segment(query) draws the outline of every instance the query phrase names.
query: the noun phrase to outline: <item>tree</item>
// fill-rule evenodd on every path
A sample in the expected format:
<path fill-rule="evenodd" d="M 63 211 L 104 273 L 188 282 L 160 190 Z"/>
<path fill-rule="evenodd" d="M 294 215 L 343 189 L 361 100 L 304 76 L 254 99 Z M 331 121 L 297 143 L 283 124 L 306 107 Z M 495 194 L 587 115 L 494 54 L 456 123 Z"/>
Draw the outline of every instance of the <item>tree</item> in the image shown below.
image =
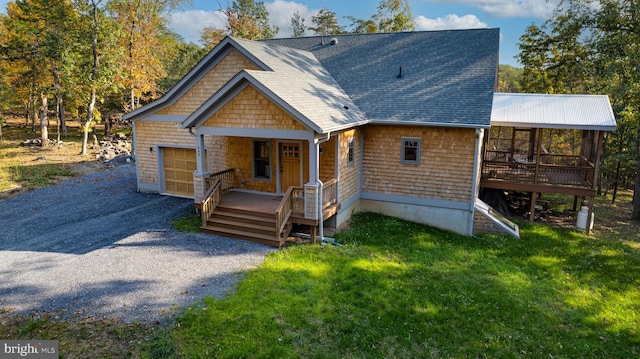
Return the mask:
<path fill-rule="evenodd" d="M 167 56 L 163 61 L 163 66 L 168 76 L 158 81 L 158 89 L 164 94 L 168 91 L 190 70 L 206 55 L 207 50 L 195 44 L 176 41 L 176 43 L 170 46 Z"/>
<path fill-rule="evenodd" d="M 382 0 L 379 5 L 377 14 L 373 15 L 372 19 L 377 23 L 378 32 L 390 32 L 413 31 L 415 27 L 412 16 L 410 6 L 407 0 Z"/>
<path fill-rule="evenodd" d="M 280 30 L 276 27 L 271 27 L 268 22 L 268 18 L 269 14 L 265 7 L 264 2 L 252 0 L 237 0 L 232 3 L 231 11 L 227 12 L 229 31 L 230 35 L 251 40 L 273 38 Z"/>
<path fill-rule="evenodd" d="M 99 67 L 98 44 L 98 37 L 100 25 L 98 13 L 99 11 L 99 6 L 102 0 L 89 0 L 90 11 L 92 22 L 92 35 L 91 39 L 92 61 L 90 80 L 90 91 L 87 114 L 85 122 L 83 126 L 83 137 L 81 155 L 87 155 L 88 131 L 89 133 L 90 126 L 93 120 L 95 104 L 96 102 L 97 80 Z"/>
<path fill-rule="evenodd" d="M 122 26 L 119 46 L 127 50 L 127 59 L 125 63 L 126 72 L 125 77 L 120 80 L 128 90 L 128 105 L 124 108 L 130 111 L 134 110 L 144 101 L 152 100 L 158 97 L 157 81 L 166 76 L 160 60 L 165 50 L 160 41 L 166 27 L 166 20 L 164 14 L 185 1 L 183 0 L 111 0 L 108 7 L 118 24 Z"/>
<path fill-rule="evenodd" d="M 215 27 L 204 27 L 200 41 L 206 48 L 211 49 L 226 36 L 230 36 L 253 40 L 269 38 L 273 38 L 279 31 L 278 27 L 271 27 L 268 22 L 268 18 L 269 14 L 263 2 L 252 0 L 239 0 L 233 2 L 231 7 L 219 10 L 226 16 L 227 22 L 224 29 L 220 29 Z"/>
<path fill-rule="evenodd" d="M 617 0 L 567 0 L 560 3 L 553 17 L 547 22 L 542 30 L 530 27 L 521 40 L 521 62 L 525 67 L 524 71 L 533 77 L 523 79 L 523 83 L 532 82 L 542 86 L 537 87 L 548 92 L 587 92 L 591 91 L 610 93 L 615 113 L 619 121 L 618 131 L 612 133 L 608 142 L 614 145 L 607 148 L 607 153 L 615 154 L 618 159 L 616 167 L 616 183 L 624 165 L 625 158 L 635 157 L 636 164 L 632 218 L 640 221 L 640 72 L 637 67 L 640 56 L 640 0 L 621 1 Z M 635 132 L 634 148 L 625 153 L 628 142 L 627 137 L 630 132 Z"/>
<path fill-rule="evenodd" d="M 315 27 L 308 27 L 317 35 L 327 35 L 340 34 L 345 32 L 344 28 L 339 25 L 335 12 L 330 11 L 326 8 L 321 8 L 317 15 L 312 16 L 312 23 L 316 25 Z"/>
<path fill-rule="evenodd" d="M 520 92 L 521 85 L 520 83 L 520 79 L 522 76 L 523 69 L 514 67 L 510 65 L 501 64 L 499 67 L 498 92 L 516 93 Z"/>
<path fill-rule="evenodd" d="M 210 50 L 212 49 L 228 35 L 226 30 L 217 28 L 209 26 L 204 28 L 201 35 L 200 42 L 204 47 L 205 49 Z"/>
<path fill-rule="evenodd" d="M 369 19 L 360 19 L 350 16 L 346 17 L 351 20 L 352 32 L 355 33 L 395 32 L 408 31 L 412 31 L 416 28 L 412 16 L 410 6 L 407 0 L 382 0 L 378 6 L 378 11 Z"/>
<path fill-rule="evenodd" d="M 306 29 L 305 20 L 304 16 L 303 18 L 297 10 L 293 15 L 291 19 L 291 28 L 293 33 L 293 37 L 300 37 L 304 36 Z"/>

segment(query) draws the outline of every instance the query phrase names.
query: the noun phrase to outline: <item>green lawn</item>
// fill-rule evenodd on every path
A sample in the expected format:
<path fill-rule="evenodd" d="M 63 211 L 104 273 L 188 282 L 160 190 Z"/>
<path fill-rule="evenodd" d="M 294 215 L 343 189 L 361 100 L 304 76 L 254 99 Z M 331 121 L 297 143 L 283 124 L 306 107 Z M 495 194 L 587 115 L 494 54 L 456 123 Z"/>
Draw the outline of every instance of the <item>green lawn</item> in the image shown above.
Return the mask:
<path fill-rule="evenodd" d="M 627 358 L 640 356 L 640 249 L 637 242 L 590 237 L 566 230 L 541 226 L 523 226 L 521 240 L 496 236 L 470 238 L 375 214 L 356 215 L 349 230 L 335 235 L 344 246 L 292 246 L 271 254 L 263 265 L 247 274 L 236 293 L 223 300 L 208 299 L 188 309 L 180 316 L 172 330 L 157 338 L 146 354 L 152 356 L 254 358 L 371 358 L 446 357 Z"/>

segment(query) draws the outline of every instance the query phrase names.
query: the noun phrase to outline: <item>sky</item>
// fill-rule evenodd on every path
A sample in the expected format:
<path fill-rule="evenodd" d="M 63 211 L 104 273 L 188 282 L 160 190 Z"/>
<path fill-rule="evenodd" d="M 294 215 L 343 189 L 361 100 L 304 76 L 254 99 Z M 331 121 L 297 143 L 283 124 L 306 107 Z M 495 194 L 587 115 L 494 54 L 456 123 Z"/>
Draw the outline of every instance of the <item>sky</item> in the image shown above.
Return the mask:
<path fill-rule="evenodd" d="M 551 16 L 558 0 L 409 0 L 417 30 L 432 30 L 474 28 L 501 28 L 500 47 L 500 63 L 520 67 L 514 56 L 519 52 L 517 44 L 526 27 L 533 23 L 540 25 Z M 263 0 L 269 14 L 271 24 L 279 27 L 278 37 L 291 36 L 291 17 L 296 10 L 306 19 L 305 24 L 311 26 L 311 17 L 324 7 L 335 13 L 341 25 L 346 26 L 351 24 L 346 15 L 366 20 L 376 13 L 380 0 Z M 184 37 L 186 41 L 198 43 L 203 26 L 212 26 L 224 27 L 224 18 L 217 10 L 232 3 L 228 0 L 192 0 L 192 5 L 173 11 L 170 16 L 171 28 Z M 307 35 L 314 35 L 309 30 Z"/>
<path fill-rule="evenodd" d="M 408 0 L 417 30 L 433 30 L 475 28 L 501 28 L 500 45 L 500 63 L 520 67 L 514 56 L 519 52 L 517 44 L 526 27 L 533 23 L 540 25 L 551 16 L 558 0 Z M 278 37 L 291 36 L 291 17 L 296 10 L 306 19 L 305 24 L 311 26 L 311 18 L 323 7 L 335 12 L 340 24 L 348 28 L 350 21 L 344 17 L 351 16 L 366 20 L 376 13 L 380 0 L 263 0 L 268 11 L 271 25 L 279 26 Z M 224 27 L 225 18 L 218 10 L 222 7 L 231 6 L 232 0 L 191 0 L 191 4 L 172 11 L 169 15 L 170 29 L 179 34 L 188 42 L 199 43 L 200 35 L 205 26 Z M 8 0 L 0 0 L 0 8 L 5 13 Z M 314 35 L 309 30 L 307 35 Z"/>

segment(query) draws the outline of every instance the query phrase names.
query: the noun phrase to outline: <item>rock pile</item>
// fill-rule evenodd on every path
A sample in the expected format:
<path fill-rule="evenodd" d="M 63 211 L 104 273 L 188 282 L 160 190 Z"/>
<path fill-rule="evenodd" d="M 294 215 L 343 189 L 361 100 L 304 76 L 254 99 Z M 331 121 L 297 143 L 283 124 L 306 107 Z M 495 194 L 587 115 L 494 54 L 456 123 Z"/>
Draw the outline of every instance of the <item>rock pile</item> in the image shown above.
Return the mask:
<path fill-rule="evenodd" d="M 42 145 L 42 139 L 40 138 L 36 138 L 34 139 L 27 139 L 23 141 L 20 145 L 28 147 L 41 147 Z M 47 143 L 51 146 L 54 146 L 58 144 L 57 140 L 53 139 L 49 139 Z M 64 144 L 61 140 L 60 145 Z"/>
<path fill-rule="evenodd" d="M 126 157 L 131 156 L 131 152 L 132 144 L 123 133 L 117 133 L 110 137 L 104 137 L 103 140 L 98 142 L 96 137 L 94 135 L 94 143 L 92 148 L 95 152 L 96 159 L 103 161 L 108 161 L 118 157 Z"/>

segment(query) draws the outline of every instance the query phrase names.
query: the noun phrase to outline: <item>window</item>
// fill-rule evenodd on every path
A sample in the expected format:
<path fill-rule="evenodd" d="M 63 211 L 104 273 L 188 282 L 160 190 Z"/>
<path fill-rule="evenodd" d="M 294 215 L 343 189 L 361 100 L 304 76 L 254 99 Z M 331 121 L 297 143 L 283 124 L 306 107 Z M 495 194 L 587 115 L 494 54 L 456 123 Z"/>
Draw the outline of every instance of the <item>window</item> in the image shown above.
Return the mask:
<path fill-rule="evenodd" d="M 420 165 L 420 155 L 421 139 L 417 138 L 402 138 L 402 142 L 401 163 L 405 164 L 409 164 Z"/>
<path fill-rule="evenodd" d="M 354 164 L 354 139 L 353 137 L 348 140 L 347 160 L 347 165 L 350 166 Z"/>
<path fill-rule="evenodd" d="M 253 155 L 254 169 L 253 174 L 255 179 L 269 180 L 271 179 L 270 162 L 270 141 L 255 140 L 253 143 Z"/>

